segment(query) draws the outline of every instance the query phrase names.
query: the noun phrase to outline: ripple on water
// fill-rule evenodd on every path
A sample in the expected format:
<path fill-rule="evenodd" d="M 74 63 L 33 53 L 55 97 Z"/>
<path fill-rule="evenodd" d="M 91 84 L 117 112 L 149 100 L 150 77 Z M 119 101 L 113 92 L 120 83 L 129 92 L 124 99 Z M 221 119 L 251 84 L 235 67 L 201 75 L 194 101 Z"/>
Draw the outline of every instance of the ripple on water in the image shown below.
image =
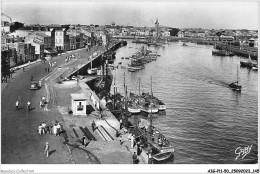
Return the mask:
<path fill-rule="evenodd" d="M 194 44 L 190 43 L 188 47 L 184 47 L 179 43 L 172 43 L 163 49 L 151 47 L 149 48 L 158 52 L 161 56 L 154 62 L 146 64 L 143 70 L 135 73 L 131 73 L 119 68 L 116 72 L 116 84 L 119 91 L 123 91 L 123 75 L 125 71 L 126 75 L 126 83 L 130 92 L 138 93 L 138 76 L 141 76 L 141 92 L 150 92 L 151 88 L 151 75 L 153 78 L 153 94 L 165 103 L 167 107 L 166 115 L 157 117 L 153 120 L 154 125 L 160 129 L 162 133 L 172 141 L 176 148 L 174 159 L 167 161 L 167 163 L 221 164 L 224 163 L 230 164 L 237 163 L 251 163 L 257 160 L 258 149 L 257 138 L 258 122 L 257 118 L 258 114 L 258 78 L 257 73 L 240 68 L 240 80 L 243 87 L 240 94 L 228 88 L 228 84 L 234 81 L 236 78 L 237 65 L 239 65 L 240 58 L 236 56 L 222 58 L 211 55 L 212 47 Z M 234 160 L 236 156 L 234 152 L 237 147 L 247 146 L 253 144 L 252 152 L 243 160 Z M 122 60 L 121 57 L 130 56 L 138 49 L 130 49 L 123 47 L 117 51 L 115 63 L 121 61 L 125 66 L 130 60 Z M 129 41 L 128 46 L 135 48 L 140 46 Z"/>

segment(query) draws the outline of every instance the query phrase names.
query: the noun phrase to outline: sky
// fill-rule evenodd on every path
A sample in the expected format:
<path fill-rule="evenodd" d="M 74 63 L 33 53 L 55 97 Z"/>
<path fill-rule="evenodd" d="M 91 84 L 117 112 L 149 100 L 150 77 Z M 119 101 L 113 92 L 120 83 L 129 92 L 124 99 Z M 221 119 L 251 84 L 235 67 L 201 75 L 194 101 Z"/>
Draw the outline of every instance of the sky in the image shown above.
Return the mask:
<path fill-rule="evenodd" d="M 28 0 L 21 2 L 18 0 L 2 0 L 2 12 L 11 17 L 13 21 L 17 21 L 28 24 L 87 24 L 100 24 L 98 25 L 110 24 L 114 22 L 118 25 L 147 26 L 154 26 L 157 17 L 158 18 L 160 25 L 179 28 L 196 28 L 219 29 L 258 29 L 259 27 L 258 20 L 259 22 L 259 1 L 197 1 L 199 2 L 191 1 L 141 1 L 143 2 L 135 1 L 108 1 L 102 2 L 86 1 L 78 0 L 74 1 L 64 0 L 49 0 L 42 2 L 38 0 L 34 1 Z"/>

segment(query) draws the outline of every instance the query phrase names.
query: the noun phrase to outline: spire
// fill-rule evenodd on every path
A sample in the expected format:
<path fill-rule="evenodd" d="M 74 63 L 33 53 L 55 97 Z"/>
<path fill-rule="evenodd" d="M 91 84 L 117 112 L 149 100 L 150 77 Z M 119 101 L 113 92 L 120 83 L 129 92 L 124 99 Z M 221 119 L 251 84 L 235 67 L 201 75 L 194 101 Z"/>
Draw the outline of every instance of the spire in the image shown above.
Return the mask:
<path fill-rule="evenodd" d="M 158 19 L 157 17 L 155 24 L 159 24 Z"/>

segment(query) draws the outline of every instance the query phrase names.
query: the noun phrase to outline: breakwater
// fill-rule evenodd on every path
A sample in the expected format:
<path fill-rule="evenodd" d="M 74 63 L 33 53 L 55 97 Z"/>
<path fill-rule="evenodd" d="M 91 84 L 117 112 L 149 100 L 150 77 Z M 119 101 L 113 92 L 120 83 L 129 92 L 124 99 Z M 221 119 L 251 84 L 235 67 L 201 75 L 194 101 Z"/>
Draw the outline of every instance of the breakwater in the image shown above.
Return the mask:
<path fill-rule="evenodd" d="M 230 45 L 222 44 L 218 44 L 217 43 L 216 48 L 220 50 L 232 51 L 235 55 L 245 57 L 247 57 L 248 59 L 249 55 L 250 55 L 252 59 L 258 59 L 258 51 L 256 47 L 243 47 Z"/>

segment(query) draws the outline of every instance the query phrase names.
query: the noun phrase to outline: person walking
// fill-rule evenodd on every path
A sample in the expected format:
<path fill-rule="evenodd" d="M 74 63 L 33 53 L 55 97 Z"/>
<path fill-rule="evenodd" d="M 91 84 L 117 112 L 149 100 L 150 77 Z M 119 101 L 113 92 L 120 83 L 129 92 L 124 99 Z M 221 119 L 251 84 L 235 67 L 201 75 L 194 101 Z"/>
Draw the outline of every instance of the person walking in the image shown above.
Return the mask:
<path fill-rule="evenodd" d="M 141 153 L 140 141 L 138 141 L 137 144 L 137 155 L 139 156 Z"/>
<path fill-rule="evenodd" d="M 96 128 L 96 123 L 95 125 L 94 119 L 91 125 L 92 127 L 92 131 L 94 132 Z"/>
<path fill-rule="evenodd" d="M 57 135 L 57 125 L 56 123 L 53 127 L 53 133 L 56 137 Z"/>
<path fill-rule="evenodd" d="M 122 128 L 122 117 L 120 120 L 120 131 Z"/>
<path fill-rule="evenodd" d="M 152 164 L 153 163 L 152 152 L 150 150 L 148 153 L 148 164 Z"/>
<path fill-rule="evenodd" d="M 29 100 L 28 99 L 27 106 L 28 111 L 30 111 L 31 107 L 31 104 Z"/>
<path fill-rule="evenodd" d="M 84 145 L 86 137 L 84 135 L 81 139 L 81 143 L 84 147 L 85 143 Z"/>
<path fill-rule="evenodd" d="M 47 123 L 46 125 L 46 134 L 49 133 L 50 133 L 50 127 Z"/>
<path fill-rule="evenodd" d="M 33 76 L 31 74 L 31 81 L 33 81 Z"/>
<path fill-rule="evenodd" d="M 42 100 L 44 103 L 45 105 L 46 99 L 44 95 L 42 98 Z"/>
<path fill-rule="evenodd" d="M 50 123 L 49 130 L 50 135 L 52 135 L 53 131 L 53 127 L 52 123 Z"/>
<path fill-rule="evenodd" d="M 41 99 L 40 102 L 40 108 L 43 109 L 43 103 Z"/>
<path fill-rule="evenodd" d="M 130 143 L 131 141 L 131 147 L 133 150 L 134 146 L 134 136 L 132 134 L 131 138 Z"/>
<path fill-rule="evenodd" d="M 60 137 L 61 130 L 61 126 L 59 122 L 56 127 L 57 129 L 57 133 Z"/>
<path fill-rule="evenodd" d="M 49 147 L 50 149 L 48 142 L 46 142 L 46 144 L 44 148 L 44 151 L 47 158 L 49 155 Z"/>
<path fill-rule="evenodd" d="M 158 144 L 161 148 L 162 146 L 162 141 L 160 137 L 158 140 Z"/>
<path fill-rule="evenodd" d="M 23 67 L 23 72 L 25 72 L 25 67 Z"/>
<path fill-rule="evenodd" d="M 47 68 L 45 68 L 45 74 L 47 72 Z"/>
<path fill-rule="evenodd" d="M 123 143 L 122 136 L 120 135 L 119 137 L 120 145 L 124 144 Z"/>
<path fill-rule="evenodd" d="M 50 68 L 48 67 L 47 69 L 49 73 L 50 69 Z"/>
<path fill-rule="evenodd" d="M 42 135 L 42 125 L 40 124 L 38 128 L 38 131 L 39 135 Z"/>
<path fill-rule="evenodd" d="M 138 158 L 136 154 L 136 152 L 134 152 L 133 156 L 132 154 L 133 164 L 138 164 Z"/>
<path fill-rule="evenodd" d="M 46 125 L 44 121 L 42 124 L 42 130 L 43 134 L 46 134 Z"/>
<path fill-rule="evenodd" d="M 19 108 L 19 101 L 17 99 L 16 104 L 16 110 L 20 109 Z"/>

